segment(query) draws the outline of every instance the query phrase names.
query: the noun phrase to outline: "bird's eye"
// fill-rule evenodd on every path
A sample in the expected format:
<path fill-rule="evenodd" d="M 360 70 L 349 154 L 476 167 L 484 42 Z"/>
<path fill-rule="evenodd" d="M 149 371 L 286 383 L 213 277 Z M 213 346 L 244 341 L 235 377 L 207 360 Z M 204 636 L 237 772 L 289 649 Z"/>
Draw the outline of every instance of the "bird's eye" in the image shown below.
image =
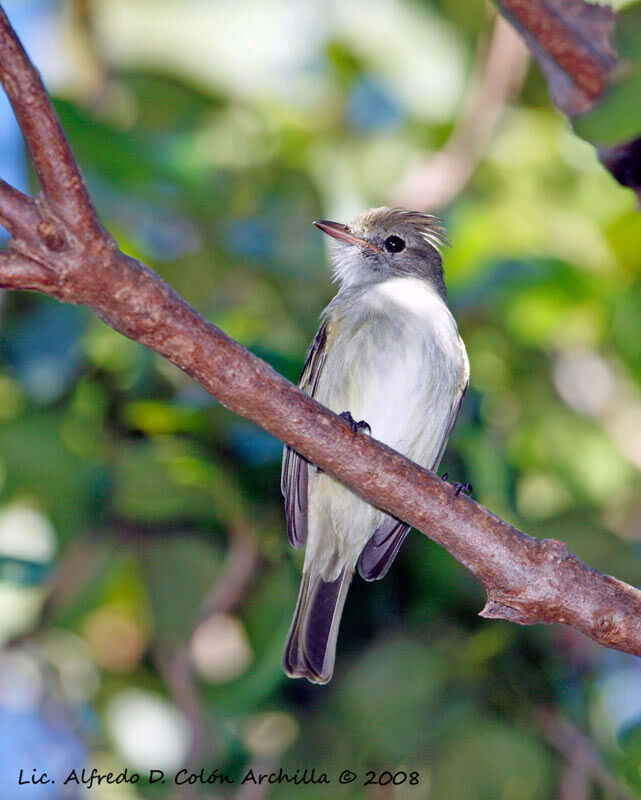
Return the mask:
<path fill-rule="evenodd" d="M 405 248 L 405 244 L 404 240 L 400 237 L 396 235 L 391 235 L 385 239 L 384 246 L 387 251 L 391 253 L 397 253 L 401 251 Z"/>

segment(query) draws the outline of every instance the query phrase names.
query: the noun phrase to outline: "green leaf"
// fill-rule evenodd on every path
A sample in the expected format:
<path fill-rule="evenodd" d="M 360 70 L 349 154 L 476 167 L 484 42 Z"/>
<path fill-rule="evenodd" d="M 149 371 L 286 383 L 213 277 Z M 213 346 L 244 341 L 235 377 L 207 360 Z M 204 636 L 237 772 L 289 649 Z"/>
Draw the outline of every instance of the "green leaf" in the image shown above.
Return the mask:
<path fill-rule="evenodd" d="M 575 132 L 584 139 L 601 146 L 617 145 L 639 137 L 641 132 L 641 4 L 638 3 L 619 12 L 616 17 L 615 25 L 614 44 L 620 63 L 614 79 L 614 84 L 594 110 L 587 114 L 574 118 L 573 125 Z"/>
<path fill-rule="evenodd" d="M 593 112 L 575 119 L 573 125 L 575 132 L 584 139 L 601 146 L 616 145 L 637 138 L 641 135 L 641 72 L 639 66 L 635 66 L 633 71 L 619 84 L 613 87 Z M 641 28 L 638 35 L 641 36 Z"/>

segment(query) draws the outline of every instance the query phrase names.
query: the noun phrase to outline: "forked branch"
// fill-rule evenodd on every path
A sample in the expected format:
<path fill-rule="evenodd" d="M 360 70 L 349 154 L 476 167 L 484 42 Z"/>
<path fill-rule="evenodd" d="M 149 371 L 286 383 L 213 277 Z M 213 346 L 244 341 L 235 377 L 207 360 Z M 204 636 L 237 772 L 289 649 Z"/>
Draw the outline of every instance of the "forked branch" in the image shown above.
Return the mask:
<path fill-rule="evenodd" d="M 231 410 L 254 421 L 371 502 L 418 528 L 444 547 L 484 583 L 489 597 L 482 614 L 526 624 L 559 622 L 569 624 L 604 645 L 641 655 L 641 592 L 586 565 L 556 540 L 538 541 L 508 524 L 474 501 L 463 496 L 456 498 L 452 487 L 379 442 L 362 435 L 354 436 L 350 426 L 306 395 L 192 309 L 165 281 L 144 265 L 122 253 L 108 232 L 101 226 L 75 160 L 38 76 L 0 7 L 0 77 L 15 110 L 43 190 L 34 201 L 4 183 L 0 184 L 0 219 L 13 236 L 6 251 L 0 253 L 0 285 L 8 289 L 37 289 L 66 302 L 87 304 L 112 328 L 147 346 L 182 369 Z"/>

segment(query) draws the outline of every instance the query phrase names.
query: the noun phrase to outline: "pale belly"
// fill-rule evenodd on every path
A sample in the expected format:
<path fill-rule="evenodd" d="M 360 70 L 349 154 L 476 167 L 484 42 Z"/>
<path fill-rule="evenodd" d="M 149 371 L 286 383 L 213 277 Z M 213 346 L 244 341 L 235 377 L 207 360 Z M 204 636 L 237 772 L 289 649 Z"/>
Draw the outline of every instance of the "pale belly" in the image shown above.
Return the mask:
<path fill-rule="evenodd" d="M 422 328 L 409 324 L 399 331 L 390 323 L 378 318 L 354 331 L 337 336 L 329 354 L 315 393 L 315 398 L 338 414 L 348 410 L 357 421 L 363 420 L 369 424 L 372 436 L 428 468 L 434 467 L 448 429 L 454 401 L 461 388 L 465 364 L 459 347 L 444 348 L 429 326 Z"/>
<path fill-rule="evenodd" d="M 398 317 L 374 312 L 351 329 L 338 325 L 315 394 L 316 399 L 337 413 L 349 411 L 356 421 L 363 420 L 371 426 L 371 435 L 425 467 L 436 469 L 452 422 L 453 407 L 457 406 L 467 375 L 467 358 L 454 321 L 444 305 L 444 320 L 424 319 L 416 315 L 407 316 L 399 325 Z M 355 563 L 362 549 L 374 531 L 387 516 L 330 477 L 311 469 L 308 495 L 309 531 L 306 564 L 314 560 L 325 562 L 325 576 L 328 580 L 334 573 L 334 564 Z"/>

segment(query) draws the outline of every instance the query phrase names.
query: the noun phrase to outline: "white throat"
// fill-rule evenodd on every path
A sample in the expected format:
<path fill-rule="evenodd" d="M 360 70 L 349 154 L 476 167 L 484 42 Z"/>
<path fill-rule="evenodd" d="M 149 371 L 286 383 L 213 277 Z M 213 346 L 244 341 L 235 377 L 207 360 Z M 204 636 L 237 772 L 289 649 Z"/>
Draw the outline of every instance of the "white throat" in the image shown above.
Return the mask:
<path fill-rule="evenodd" d="M 445 311 L 447 317 L 452 317 L 443 299 L 436 290 L 425 280 L 410 276 L 392 278 L 377 285 L 377 291 L 382 298 L 393 302 L 404 310 L 422 317 L 429 317 L 440 316 Z"/>

